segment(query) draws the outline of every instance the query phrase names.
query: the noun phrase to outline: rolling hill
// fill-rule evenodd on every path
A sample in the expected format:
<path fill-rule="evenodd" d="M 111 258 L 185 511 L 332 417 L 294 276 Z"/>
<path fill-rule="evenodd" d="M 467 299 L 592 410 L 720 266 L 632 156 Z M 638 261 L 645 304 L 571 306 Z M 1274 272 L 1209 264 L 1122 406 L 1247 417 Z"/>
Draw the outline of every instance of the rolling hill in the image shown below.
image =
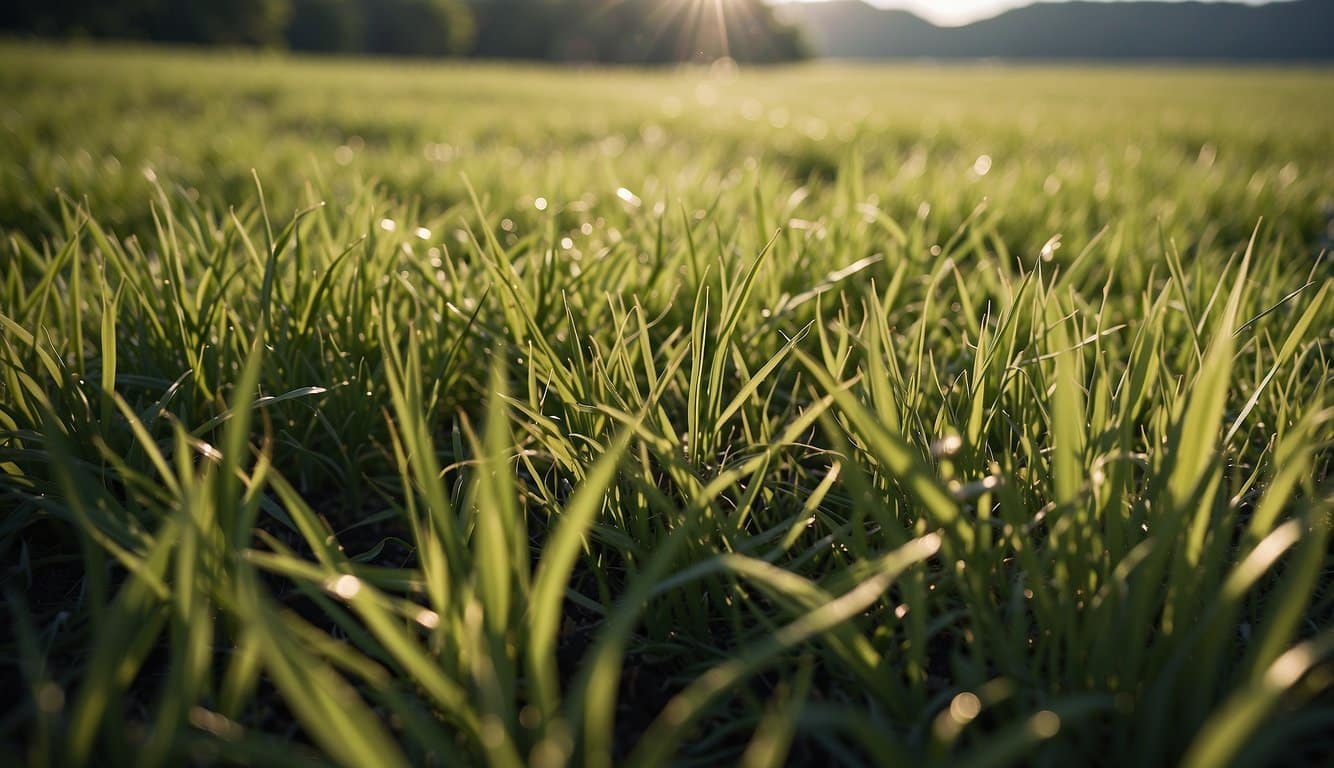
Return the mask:
<path fill-rule="evenodd" d="M 858 0 L 833 0 L 829 2 L 797 2 L 778 7 L 781 18 L 801 28 L 816 55 L 837 58 L 1165 59 L 1274 61 L 1287 60 L 1334 60 L 1334 3 L 1329 0 L 1291 0 L 1256 7 L 1228 2 L 1054 2 L 1031 5 L 961 27 L 939 27 L 906 11 L 880 9 Z"/>

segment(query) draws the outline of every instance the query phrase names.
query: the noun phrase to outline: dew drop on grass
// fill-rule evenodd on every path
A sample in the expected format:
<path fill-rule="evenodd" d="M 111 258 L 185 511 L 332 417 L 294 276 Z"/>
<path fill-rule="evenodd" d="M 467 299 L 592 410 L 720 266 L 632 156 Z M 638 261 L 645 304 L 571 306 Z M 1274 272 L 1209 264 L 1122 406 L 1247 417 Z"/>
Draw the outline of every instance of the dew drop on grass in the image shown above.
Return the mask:
<path fill-rule="evenodd" d="M 414 235 L 421 240 L 428 240 L 431 238 L 432 234 L 431 230 L 425 227 L 419 227 L 414 230 Z"/>
<path fill-rule="evenodd" d="M 529 729 L 533 729 L 541 724 L 541 715 L 539 710 L 535 707 L 531 705 L 526 705 L 519 711 L 519 721 L 522 726 Z"/>
<path fill-rule="evenodd" d="M 993 161 L 990 155 L 982 154 L 976 160 L 972 167 L 973 173 L 980 177 L 985 176 L 989 173 L 993 165 Z"/>
<path fill-rule="evenodd" d="M 481 740 L 484 746 L 491 749 L 496 749 L 504 744 L 506 734 L 503 722 L 500 718 L 493 715 L 489 715 L 482 719 L 481 728 Z"/>
<path fill-rule="evenodd" d="M 1061 248 L 1062 234 L 1056 234 L 1047 241 L 1042 248 L 1040 254 L 1041 259 L 1045 262 L 1049 262 L 1053 260 L 1056 251 Z"/>
<path fill-rule="evenodd" d="M 547 210 L 548 206 L 548 202 L 546 198 L 542 197 L 537 197 L 534 202 L 535 208 L 539 211 L 543 211 Z"/>
<path fill-rule="evenodd" d="M 1053 737 L 1059 732 L 1061 725 L 1060 717 L 1056 713 L 1049 710 L 1044 710 L 1034 714 L 1029 723 L 1030 732 L 1036 737 L 1044 739 Z"/>
<path fill-rule="evenodd" d="M 548 737 L 538 741 L 530 753 L 530 763 L 535 768 L 549 768 L 564 765 L 568 762 L 566 750 L 556 738 Z"/>
<path fill-rule="evenodd" d="M 59 714 L 63 709 L 65 704 L 65 693 L 57 684 L 48 681 L 41 685 L 37 692 L 36 703 L 39 710 L 49 715 Z"/>
<path fill-rule="evenodd" d="M 623 187 L 618 187 L 616 194 L 619 199 L 635 207 L 640 207 L 641 203 L 641 199 L 627 188 Z"/>
<path fill-rule="evenodd" d="M 393 219 L 385 218 L 378 223 L 381 230 L 388 232 L 395 232 L 397 225 Z"/>
<path fill-rule="evenodd" d="M 339 597 L 345 599 L 352 599 L 361 591 L 362 585 L 360 579 L 350 574 L 345 574 L 334 579 L 329 580 L 326 584 L 328 590 L 332 592 Z"/>
<path fill-rule="evenodd" d="M 931 451 L 933 455 L 939 458 L 953 456 L 962 448 L 963 442 L 960 436 L 956 435 L 949 435 L 936 441 L 931 446 Z"/>
<path fill-rule="evenodd" d="M 960 725 L 968 724 L 979 715 L 981 710 L 981 701 L 973 692 L 963 692 L 954 697 L 949 708 L 951 718 Z"/>
<path fill-rule="evenodd" d="M 455 150 L 451 145 L 442 143 L 428 143 L 424 149 L 424 154 L 426 159 L 437 163 L 445 163 L 451 160 L 455 154 Z"/>
<path fill-rule="evenodd" d="M 813 141 L 822 141 L 828 136 L 828 129 L 827 125 L 824 121 L 817 118 L 806 118 L 802 124 L 802 131 Z"/>
<path fill-rule="evenodd" d="M 648 123 L 641 128 L 640 135 L 644 143 L 651 146 L 661 143 L 665 138 L 665 133 L 662 128 L 653 123 Z"/>
<path fill-rule="evenodd" d="M 1296 182 L 1299 176 L 1299 168 L 1293 163 L 1287 163 L 1279 171 L 1278 179 L 1281 186 L 1286 188 Z"/>

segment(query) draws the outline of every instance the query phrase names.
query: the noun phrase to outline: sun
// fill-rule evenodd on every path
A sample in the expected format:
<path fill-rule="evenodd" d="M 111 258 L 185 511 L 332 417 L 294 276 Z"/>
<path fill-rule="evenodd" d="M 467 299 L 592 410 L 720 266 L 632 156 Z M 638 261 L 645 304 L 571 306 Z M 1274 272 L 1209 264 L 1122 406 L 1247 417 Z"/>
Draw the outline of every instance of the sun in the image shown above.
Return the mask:
<path fill-rule="evenodd" d="M 655 61 L 684 61 L 708 63 L 721 59 L 751 60 L 783 58 L 774 47 L 773 41 L 766 38 L 765 30 L 772 29 L 773 20 L 760 16 L 768 11 L 762 0 L 604 0 L 591 17 L 594 21 L 604 14 L 613 18 L 621 8 L 627 8 L 634 4 L 652 4 L 645 15 L 642 50 L 648 52 L 645 58 Z"/>

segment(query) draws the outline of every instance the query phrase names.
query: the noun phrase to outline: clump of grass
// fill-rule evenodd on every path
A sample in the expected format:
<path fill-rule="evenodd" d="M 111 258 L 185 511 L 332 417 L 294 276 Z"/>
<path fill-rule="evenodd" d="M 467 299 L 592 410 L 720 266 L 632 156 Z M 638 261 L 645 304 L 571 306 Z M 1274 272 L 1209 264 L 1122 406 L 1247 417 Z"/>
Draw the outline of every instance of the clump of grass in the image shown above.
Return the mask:
<path fill-rule="evenodd" d="M 574 140 L 551 159 L 567 173 L 543 187 L 535 169 L 511 179 L 503 146 L 528 141 L 519 125 L 484 148 L 441 199 L 402 175 L 382 184 L 278 171 L 319 140 L 263 149 L 250 125 L 223 130 L 266 161 L 244 190 L 175 188 L 165 172 L 144 192 L 114 192 L 124 214 L 103 214 L 101 201 L 7 189 L 48 219 L 7 227 L 0 307 L 0 477 L 8 632 L 3 647 L 16 697 L 4 716 L 5 748 L 26 764 L 85 764 L 132 753 L 141 762 L 566 765 L 748 764 L 1268 763 L 1301 741 L 1297 763 L 1329 756 L 1331 651 L 1328 330 L 1334 323 L 1324 256 L 1311 257 L 1314 192 L 1295 179 L 1281 193 L 1289 211 L 1260 225 L 1243 177 L 1213 177 L 1209 201 L 1246 200 L 1236 211 L 1187 211 L 1155 228 L 1090 185 L 1057 205 L 1015 192 L 1033 177 L 1021 166 L 996 190 L 1013 208 L 983 207 L 978 192 L 943 192 L 944 170 L 900 190 L 883 143 L 855 138 L 827 178 L 792 179 L 779 157 L 737 170 L 720 147 L 783 146 L 759 127 L 739 136 L 690 115 L 683 142 L 705 156 L 666 155 L 677 176 L 657 192 L 608 185 L 607 173 L 657 174 L 644 147 L 590 168 Z M 360 86 L 329 82 L 356 67 L 190 60 L 196 70 L 279 84 L 298 112 L 347 119 L 318 96 Z M 172 123 L 151 97 L 174 86 L 113 79 L 160 54 L 99 54 L 115 98 L 148 100 L 138 118 L 170 137 L 207 135 Z M 750 93 L 819 77 L 801 70 L 727 83 L 606 74 L 671 99 L 698 86 Z M 1162 191 L 1144 169 L 1127 176 L 1128 193 L 1190 207 L 1189 179 Z M 1262 166 L 1273 143 L 1305 141 L 1284 125 L 1231 145 Z M 407 80 L 427 96 L 467 88 L 458 73 L 427 71 Z M 549 74 L 481 70 L 488 83 L 536 89 Z M 1083 125 L 1078 157 L 1128 125 Z M 1162 171 L 1170 132 L 1156 125 L 1145 164 Z M 426 117 L 386 114 L 383 130 L 430 131 Z M 1074 209 L 1061 240 L 1037 220 L 1064 205 Z M 626 125 L 655 119 L 656 104 L 607 111 Z M 209 165 L 196 148 L 175 156 L 184 180 Z M 286 83 L 290 66 L 322 75 L 307 92 Z M 1041 72 L 1009 75 L 1039 90 L 1066 82 Z M 25 87 L 23 109 L 65 110 Z M 68 124 L 44 151 L 92 134 Z M 512 211 L 515 184 L 544 199 Z M 996 144 L 1014 140 L 1004 125 L 988 126 Z M 234 99 L 233 84 L 199 84 Z"/>

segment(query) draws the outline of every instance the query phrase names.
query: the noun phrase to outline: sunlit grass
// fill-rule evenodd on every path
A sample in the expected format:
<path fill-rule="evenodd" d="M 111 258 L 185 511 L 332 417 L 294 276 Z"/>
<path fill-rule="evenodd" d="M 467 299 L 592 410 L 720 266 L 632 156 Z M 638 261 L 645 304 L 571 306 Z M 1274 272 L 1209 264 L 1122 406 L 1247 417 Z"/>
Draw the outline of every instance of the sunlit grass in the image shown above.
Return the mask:
<path fill-rule="evenodd" d="M 1331 757 L 1330 420 L 1328 213 L 1331 76 L 1321 72 L 916 69 L 630 72 L 435 67 L 5 46 L 0 69 L 0 481 L 10 702 L 0 720 L 10 763 L 330 762 L 356 765 L 963 764 L 1316 764 Z"/>

